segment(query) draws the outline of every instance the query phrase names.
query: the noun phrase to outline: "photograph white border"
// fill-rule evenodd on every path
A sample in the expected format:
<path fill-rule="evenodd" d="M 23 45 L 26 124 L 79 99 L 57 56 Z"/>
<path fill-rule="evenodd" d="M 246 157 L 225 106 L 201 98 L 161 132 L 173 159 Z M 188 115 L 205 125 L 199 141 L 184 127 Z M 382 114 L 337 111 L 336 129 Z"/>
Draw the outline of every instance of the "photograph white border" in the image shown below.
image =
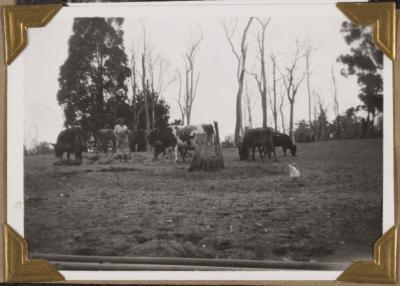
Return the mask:
<path fill-rule="evenodd" d="M 194 2 L 140 3 L 74 4 L 58 13 L 55 17 L 136 17 L 170 17 L 175 18 L 197 16 L 202 13 L 208 17 L 239 16 L 265 16 L 264 10 L 268 5 L 268 10 L 271 15 L 281 14 L 285 18 L 291 18 L 295 12 L 296 17 L 307 17 L 309 11 L 313 11 L 313 17 L 318 18 L 332 17 L 340 11 L 334 9 L 326 10 L 327 5 L 335 5 L 334 1 L 300 1 L 276 1 L 264 2 L 260 5 L 260 1 L 222 1 L 220 2 Z M 23 159 L 23 122 L 24 114 L 23 110 L 24 86 L 24 58 L 23 53 L 8 67 L 7 104 L 7 122 L 8 126 L 7 143 L 7 223 L 20 234 L 24 236 Z M 281 280 L 284 276 L 284 280 L 334 280 L 340 275 L 341 271 L 308 271 L 266 270 L 264 271 L 111 271 L 61 271 L 67 280 Z M 384 100 L 384 162 L 383 219 L 383 233 L 394 224 L 394 175 L 393 160 L 394 156 L 393 147 L 393 100 Z M 384 98 L 393 98 L 393 89 L 392 62 L 385 57 L 384 66 Z M 287 9 L 290 2 L 295 4 L 297 9 Z"/>

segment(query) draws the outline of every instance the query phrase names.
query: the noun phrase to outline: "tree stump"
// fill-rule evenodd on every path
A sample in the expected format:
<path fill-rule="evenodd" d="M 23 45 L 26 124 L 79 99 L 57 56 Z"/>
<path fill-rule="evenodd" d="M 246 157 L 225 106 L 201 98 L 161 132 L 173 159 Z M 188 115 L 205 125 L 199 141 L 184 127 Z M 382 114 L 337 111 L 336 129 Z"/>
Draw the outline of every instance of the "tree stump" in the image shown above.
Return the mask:
<path fill-rule="evenodd" d="M 214 121 L 215 133 L 216 131 L 215 140 L 211 140 L 210 136 L 207 134 L 196 134 L 195 143 L 195 153 L 190 167 L 187 171 L 198 171 L 196 170 L 210 171 L 219 169 L 224 168 L 224 164 L 221 146 L 220 146 L 219 142 L 219 137 L 218 124 Z"/>

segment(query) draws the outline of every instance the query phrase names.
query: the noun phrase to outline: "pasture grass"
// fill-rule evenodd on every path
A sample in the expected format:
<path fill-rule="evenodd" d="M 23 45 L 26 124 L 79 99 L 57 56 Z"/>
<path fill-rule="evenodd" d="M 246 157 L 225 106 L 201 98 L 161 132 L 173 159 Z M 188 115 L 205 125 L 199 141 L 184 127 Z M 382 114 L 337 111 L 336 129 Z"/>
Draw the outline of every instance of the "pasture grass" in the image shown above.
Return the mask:
<path fill-rule="evenodd" d="M 293 261 L 321 261 L 344 262 L 371 257 L 373 242 L 381 235 L 382 191 L 382 140 L 366 140 L 348 140 L 298 144 L 298 157 L 283 157 L 282 150 L 278 150 L 278 163 L 271 160 L 261 161 L 257 153 L 256 161 L 239 161 L 236 149 L 223 149 L 225 168 L 216 172 L 187 172 L 190 163 L 173 164 L 168 157 L 153 162 L 151 153 L 133 153 L 128 163 L 120 162 L 109 157 L 90 160 L 92 155 L 86 154 L 82 166 L 54 165 L 56 159 L 50 155 L 34 155 L 25 157 L 25 234 L 29 244 L 30 252 L 66 254 L 165 257 L 215 258 Z M 289 176 L 288 164 L 293 165 L 301 171 L 300 179 L 292 180 Z"/>

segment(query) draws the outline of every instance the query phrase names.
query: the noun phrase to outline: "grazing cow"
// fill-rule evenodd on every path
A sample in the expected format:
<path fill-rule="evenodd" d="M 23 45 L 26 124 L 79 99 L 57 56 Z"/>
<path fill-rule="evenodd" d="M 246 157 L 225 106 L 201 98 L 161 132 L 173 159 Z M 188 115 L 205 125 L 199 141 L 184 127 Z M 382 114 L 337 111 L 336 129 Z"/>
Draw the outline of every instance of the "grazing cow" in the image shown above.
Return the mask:
<path fill-rule="evenodd" d="M 282 147 L 284 155 L 285 157 L 287 149 L 289 149 L 291 152 L 292 156 L 296 156 L 297 148 L 295 144 L 294 145 L 291 137 L 283 133 L 275 133 L 273 136 L 273 142 L 275 147 Z"/>
<path fill-rule="evenodd" d="M 187 143 L 187 144 L 195 146 L 196 144 L 196 139 L 195 141 L 196 134 L 207 134 L 208 144 L 214 144 L 215 139 L 215 135 L 214 126 L 211 124 L 200 124 L 196 125 L 185 125 L 187 126 L 179 125 L 170 125 L 170 127 L 174 129 L 174 134 L 182 140 L 182 141 Z"/>
<path fill-rule="evenodd" d="M 116 140 L 113 129 L 109 129 L 105 128 L 106 129 L 99 129 L 93 133 L 93 136 L 95 140 L 96 144 L 96 153 L 98 153 L 100 149 L 101 152 L 107 153 L 108 150 L 109 142 L 112 142 L 113 150 L 113 152 L 115 152 L 116 146 Z"/>
<path fill-rule="evenodd" d="M 188 150 L 194 150 L 196 146 L 196 134 L 207 134 L 209 144 L 214 144 L 214 140 L 215 134 L 213 125 L 209 124 L 204 124 L 200 125 L 190 125 L 186 126 L 178 125 L 171 125 L 167 127 L 162 129 L 154 130 L 149 134 L 149 141 L 150 145 L 154 148 L 154 158 L 157 159 L 159 154 L 163 152 L 164 154 L 168 148 L 170 153 L 174 152 L 174 161 L 177 162 L 178 156 L 178 151 L 185 162 L 185 156 Z"/>
<path fill-rule="evenodd" d="M 55 155 L 61 161 L 64 153 L 67 152 L 67 158 L 69 163 L 70 153 L 74 153 L 75 159 L 78 163 L 82 163 L 82 152 L 84 148 L 84 140 L 83 131 L 78 127 L 73 127 L 60 132 L 57 139 L 57 143 L 54 145 Z"/>
<path fill-rule="evenodd" d="M 196 149 L 197 145 L 196 139 L 196 135 L 201 134 L 207 134 L 207 145 L 215 144 L 215 132 L 213 124 L 199 124 L 197 125 L 188 125 L 184 126 L 180 125 L 171 125 L 170 127 L 174 129 L 174 134 L 180 141 L 178 139 L 178 150 L 181 154 L 184 162 L 185 160 L 185 156 L 188 150 L 192 150 Z"/>
<path fill-rule="evenodd" d="M 242 142 L 239 148 L 239 154 L 240 160 L 246 160 L 249 158 L 249 154 L 250 148 L 252 151 L 252 160 L 255 160 L 255 149 L 258 148 L 261 158 L 264 159 L 266 153 L 270 156 L 271 152 L 274 154 L 274 159 L 276 162 L 276 156 L 275 147 L 273 141 L 273 130 L 270 128 L 256 128 L 254 129 L 249 129 L 245 134 Z"/>

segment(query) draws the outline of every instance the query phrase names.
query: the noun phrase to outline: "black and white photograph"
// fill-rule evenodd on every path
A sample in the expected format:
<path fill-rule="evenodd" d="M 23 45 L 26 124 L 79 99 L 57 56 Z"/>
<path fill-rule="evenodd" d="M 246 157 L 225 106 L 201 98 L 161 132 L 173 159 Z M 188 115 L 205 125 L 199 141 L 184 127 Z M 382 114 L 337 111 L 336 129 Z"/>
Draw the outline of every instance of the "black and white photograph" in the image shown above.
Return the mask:
<path fill-rule="evenodd" d="M 392 171 L 384 165 L 386 127 L 390 128 L 391 117 L 385 113 L 392 95 L 390 62 L 373 41 L 371 29 L 351 23 L 334 4 L 284 5 L 262 4 L 203 4 L 179 2 L 174 4 L 163 3 L 97 6 L 100 13 L 89 12 L 86 6 L 73 5 L 64 9 L 45 28 L 29 30 L 29 46 L 11 67 L 10 76 L 15 75 L 13 65 L 21 67 L 23 86 L 19 87 L 23 121 L 15 129 L 23 141 L 20 145 L 23 197 L 18 209 L 23 210 L 23 232 L 32 257 L 45 258 L 62 270 L 132 270 L 140 257 L 147 264 L 163 264 L 161 259 L 177 266 L 256 268 L 327 270 L 344 270 L 352 261 L 372 258 L 373 244 L 383 233 L 384 189 L 393 188 L 391 180 L 384 177 Z M 315 12 L 304 15 L 306 8 Z"/>

